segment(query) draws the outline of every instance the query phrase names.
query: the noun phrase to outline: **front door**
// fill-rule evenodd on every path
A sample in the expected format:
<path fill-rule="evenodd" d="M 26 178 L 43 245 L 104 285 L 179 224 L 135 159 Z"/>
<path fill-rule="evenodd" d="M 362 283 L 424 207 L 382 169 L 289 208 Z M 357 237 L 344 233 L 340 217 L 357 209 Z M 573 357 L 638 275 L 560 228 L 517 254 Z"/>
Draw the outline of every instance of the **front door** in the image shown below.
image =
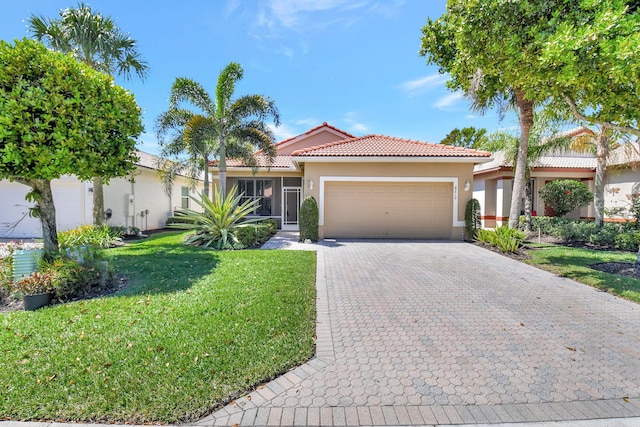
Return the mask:
<path fill-rule="evenodd" d="M 298 220 L 299 214 L 299 210 L 301 203 L 301 197 L 302 187 L 283 187 L 283 209 L 282 230 L 298 231 L 299 227 Z"/>

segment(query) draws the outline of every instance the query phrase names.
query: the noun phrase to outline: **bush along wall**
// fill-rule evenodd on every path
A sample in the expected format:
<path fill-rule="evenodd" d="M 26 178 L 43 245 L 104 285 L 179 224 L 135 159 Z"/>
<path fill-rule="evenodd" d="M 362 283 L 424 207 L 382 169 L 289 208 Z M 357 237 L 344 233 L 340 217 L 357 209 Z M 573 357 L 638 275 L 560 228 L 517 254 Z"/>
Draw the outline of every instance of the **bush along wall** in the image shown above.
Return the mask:
<path fill-rule="evenodd" d="M 317 203 L 314 197 L 310 196 L 303 200 L 299 215 L 300 241 L 310 240 L 314 242 L 318 240 L 319 236 L 319 211 Z"/>

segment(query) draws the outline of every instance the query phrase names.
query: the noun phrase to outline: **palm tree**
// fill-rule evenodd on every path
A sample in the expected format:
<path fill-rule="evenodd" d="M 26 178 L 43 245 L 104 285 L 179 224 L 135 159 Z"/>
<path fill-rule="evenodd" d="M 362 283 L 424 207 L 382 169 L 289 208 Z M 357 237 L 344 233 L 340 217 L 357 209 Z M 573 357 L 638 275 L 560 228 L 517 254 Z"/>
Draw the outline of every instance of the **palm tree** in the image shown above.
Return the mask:
<path fill-rule="evenodd" d="M 243 70 L 239 63 L 231 62 L 221 72 L 218 78 L 214 100 L 199 82 L 185 78 L 177 78 L 172 85 L 169 102 L 169 110 L 159 116 L 157 122 L 157 131 L 163 155 L 169 156 L 186 155 L 186 160 L 175 162 L 177 166 L 166 171 L 169 176 L 164 183 L 171 183 L 170 175 L 183 170 L 191 171 L 190 175 L 205 172 L 204 194 L 209 196 L 208 164 L 217 158 L 221 194 L 226 195 L 226 157 L 239 158 L 252 167 L 258 166 L 255 154 L 257 148 L 271 159 L 275 156 L 274 134 L 264 121 L 268 118 L 272 118 L 275 125 L 279 126 L 279 113 L 273 100 L 261 95 L 246 95 L 234 100 L 235 85 L 243 76 Z M 192 104 L 198 111 L 193 111 L 180 107 L 184 103 Z"/>
<path fill-rule="evenodd" d="M 572 148 L 577 151 L 594 153 L 596 158 L 596 168 L 594 182 L 594 194 L 595 222 L 598 229 L 602 227 L 604 223 L 604 191 L 605 181 L 608 165 L 608 159 L 611 151 L 619 145 L 615 141 L 616 131 L 605 125 L 601 125 L 595 131 L 576 137 L 572 144 Z"/>
<path fill-rule="evenodd" d="M 525 231 L 531 231 L 532 219 L 532 190 L 530 177 L 533 166 L 541 157 L 548 153 L 569 148 L 572 139 L 557 131 L 561 124 L 548 117 L 543 113 L 536 113 L 533 126 L 530 132 L 523 175 L 525 184 L 524 199 Z M 486 142 L 479 148 L 490 151 L 503 151 L 506 160 L 515 166 L 514 174 L 518 170 L 517 161 L 521 145 L 518 137 L 506 132 L 496 132 L 489 135 Z M 511 202 L 512 206 L 518 196 L 514 190 Z"/>
<path fill-rule="evenodd" d="M 90 6 L 80 2 L 76 8 L 69 8 L 61 10 L 59 19 L 48 19 L 42 16 L 32 15 L 28 20 L 30 32 L 35 39 L 45 42 L 52 49 L 73 55 L 80 61 L 103 73 L 121 75 L 128 80 L 134 72 L 139 78 L 145 78 L 148 72 L 148 64 L 142 60 L 136 48 L 136 40 L 132 39 L 127 33 L 122 32 L 112 19 L 92 10 Z M 100 226 L 104 220 L 104 205 L 102 177 L 93 177 L 93 223 Z"/>

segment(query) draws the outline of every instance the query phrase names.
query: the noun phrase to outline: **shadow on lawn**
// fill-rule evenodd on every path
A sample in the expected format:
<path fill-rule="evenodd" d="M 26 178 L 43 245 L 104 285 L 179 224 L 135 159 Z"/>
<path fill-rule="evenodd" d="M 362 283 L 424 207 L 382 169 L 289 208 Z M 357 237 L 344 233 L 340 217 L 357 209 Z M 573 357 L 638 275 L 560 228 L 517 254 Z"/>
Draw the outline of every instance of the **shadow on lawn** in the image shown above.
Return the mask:
<path fill-rule="evenodd" d="M 131 244 L 125 248 L 121 248 L 108 255 L 112 258 L 117 275 L 125 278 L 128 282 L 128 286 L 115 295 L 155 294 L 176 292 L 190 288 L 196 281 L 212 273 L 219 263 L 220 259 L 215 251 L 200 247 L 194 247 L 171 242 L 163 243 L 153 241 L 153 237 L 146 241 L 142 241 Z"/>

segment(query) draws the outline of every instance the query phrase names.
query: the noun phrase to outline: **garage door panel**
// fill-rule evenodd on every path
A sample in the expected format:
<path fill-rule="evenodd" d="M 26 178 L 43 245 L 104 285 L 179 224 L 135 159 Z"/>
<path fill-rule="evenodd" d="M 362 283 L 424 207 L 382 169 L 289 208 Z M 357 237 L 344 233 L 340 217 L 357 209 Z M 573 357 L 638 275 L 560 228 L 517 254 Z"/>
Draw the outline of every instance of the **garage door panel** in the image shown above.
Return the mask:
<path fill-rule="evenodd" d="M 451 183 L 418 183 L 396 182 L 392 183 L 370 182 L 327 182 L 325 189 L 325 207 L 324 230 L 325 237 L 343 237 L 364 238 L 369 237 L 450 239 L 452 231 L 452 191 L 453 187 Z"/>

